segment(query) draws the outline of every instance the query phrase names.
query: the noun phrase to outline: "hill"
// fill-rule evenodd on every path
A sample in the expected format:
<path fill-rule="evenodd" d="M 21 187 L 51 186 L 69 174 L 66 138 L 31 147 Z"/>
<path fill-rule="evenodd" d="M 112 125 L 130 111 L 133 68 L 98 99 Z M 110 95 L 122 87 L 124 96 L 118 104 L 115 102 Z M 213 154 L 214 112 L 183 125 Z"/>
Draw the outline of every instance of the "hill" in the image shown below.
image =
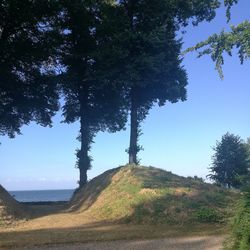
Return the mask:
<path fill-rule="evenodd" d="M 206 238 L 210 235 L 224 234 L 228 232 L 227 224 L 221 223 L 228 219 L 232 214 L 233 205 L 240 195 L 235 192 L 204 183 L 200 178 L 184 178 L 163 170 L 151 167 L 133 166 L 123 166 L 106 172 L 93 179 L 84 187 L 76 191 L 68 206 L 58 208 L 55 204 L 43 206 L 25 206 L 25 211 L 30 217 L 25 223 L 15 223 L 12 228 L 0 227 L 0 247 L 8 248 L 30 246 L 31 250 L 36 244 L 41 246 L 52 244 L 80 243 L 94 241 L 102 241 L 127 239 L 144 239 L 174 237 L 201 236 Z M 5 211 L 4 216 L 9 215 L 19 219 L 22 214 L 22 207 L 1 188 L 0 197 Z M 2 202 L 5 195 L 7 199 Z M 0 219 L 4 217 L 0 214 Z"/>
<path fill-rule="evenodd" d="M 22 219 L 27 216 L 24 210 L 24 207 L 13 198 L 0 184 L 0 226 L 4 226 L 12 224 L 16 222 L 18 221 L 16 220 Z"/>
<path fill-rule="evenodd" d="M 148 167 L 129 165 L 110 170 L 93 179 L 85 186 L 76 192 L 70 203 L 70 210 L 80 213 L 97 221 L 105 221 L 122 222 L 140 224 L 150 223 L 157 224 L 177 224 L 202 222 L 207 223 L 224 222 L 232 213 L 232 206 L 239 195 L 232 191 L 221 188 L 214 185 L 205 183 L 200 178 L 187 178 L 175 175 L 164 170 L 152 167 Z"/>

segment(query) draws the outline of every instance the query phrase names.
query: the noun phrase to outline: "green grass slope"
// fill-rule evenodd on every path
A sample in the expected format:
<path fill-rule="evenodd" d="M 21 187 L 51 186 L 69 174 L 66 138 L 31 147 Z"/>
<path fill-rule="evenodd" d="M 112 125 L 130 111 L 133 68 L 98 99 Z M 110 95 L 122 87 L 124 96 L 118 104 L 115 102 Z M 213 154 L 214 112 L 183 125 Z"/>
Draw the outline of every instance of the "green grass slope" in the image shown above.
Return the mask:
<path fill-rule="evenodd" d="M 178 176 L 164 170 L 152 167 L 148 167 L 129 165 L 110 170 L 93 179 L 84 187 L 76 192 L 70 203 L 71 210 L 79 213 L 83 213 L 98 221 L 102 220 L 106 221 L 134 223 L 173 224 L 196 223 L 209 223 L 224 222 L 231 216 L 233 205 L 237 199 L 238 195 L 237 193 L 209 184 L 203 182 L 199 179 L 195 178 L 186 178 Z"/>

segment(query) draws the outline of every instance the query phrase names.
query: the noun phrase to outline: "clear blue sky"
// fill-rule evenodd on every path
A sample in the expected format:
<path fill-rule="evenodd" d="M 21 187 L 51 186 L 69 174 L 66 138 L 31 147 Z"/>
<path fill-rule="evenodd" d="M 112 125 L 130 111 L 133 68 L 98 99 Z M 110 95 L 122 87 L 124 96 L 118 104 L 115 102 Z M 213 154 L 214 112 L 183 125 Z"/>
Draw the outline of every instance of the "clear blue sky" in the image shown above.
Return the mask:
<path fill-rule="evenodd" d="M 249 75 L 250 71 L 250 60 L 241 65 L 236 54 L 232 57 L 225 57 L 225 64 L 223 68 L 225 77 L 224 81 L 221 81 L 210 58 L 206 56 L 197 60 L 195 52 L 186 56 L 183 63 L 187 71 L 189 80 L 188 91 L 188 101 L 181 103 L 169 104 L 161 108 L 156 107 L 152 109 L 142 127 L 144 133 L 140 141 L 145 150 L 140 153 L 141 164 L 159 167 L 183 176 L 192 176 L 196 175 L 204 177 L 209 173 L 208 169 L 213 152 L 211 148 L 222 135 L 228 131 L 239 135 L 244 139 L 250 136 L 250 115 L 249 111 L 250 103 L 249 93 L 250 89 Z M 76 188 L 78 178 L 78 171 L 75 167 L 75 149 L 80 145 L 76 138 L 79 128 L 79 123 L 69 125 L 60 123 L 61 118 L 58 114 L 54 119 L 54 127 L 50 129 L 33 124 L 22 128 L 23 135 L 18 136 L 14 139 L 1 138 L 0 155 L 0 183 L 9 190 L 48 189 Z M 129 130 L 113 134 L 99 133 L 95 139 L 95 143 L 92 148 L 93 168 L 89 172 L 89 178 L 92 178 L 108 169 L 116 167 L 127 163 L 128 157 L 125 151 L 129 142 Z M 184 36 L 184 49 L 193 45 L 214 33 L 221 31 L 223 27 L 227 27 L 224 9 L 220 9 L 215 20 L 210 23 L 204 23 L 196 27 L 188 27 L 187 32 Z M 241 0 L 237 6 L 233 7 L 231 24 L 237 24 L 249 18 L 250 0 Z"/>

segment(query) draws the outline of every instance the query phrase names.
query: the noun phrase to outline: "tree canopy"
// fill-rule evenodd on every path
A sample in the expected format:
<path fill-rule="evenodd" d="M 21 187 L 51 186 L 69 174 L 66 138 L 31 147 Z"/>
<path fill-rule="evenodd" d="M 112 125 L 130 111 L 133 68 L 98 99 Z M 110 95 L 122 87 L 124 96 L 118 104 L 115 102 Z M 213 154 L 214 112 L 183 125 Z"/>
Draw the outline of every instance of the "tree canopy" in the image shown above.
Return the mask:
<path fill-rule="evenodd" d="M 61 17 L 63 39 L 64 43 L 60 50 L 61 65 L 67 69 L 59 76 L 62 91 L 64 96 L 65 103 L 62 108 L 66 123 L 71 123 L 80 120 L 80 133 L 78 138 L 81 142 L 81 146 L 77 153 L 77 166 L 80 171 L 80 178 L 79 183 L 81 187 L 87 182 L 87 171 L 91 166 L 91 159 L 89 152 L 95 136 L 97 132 L 106 130 L 112 132 L 123 129 L 125 125 L 127 115 L 123 100 L 122 89 L 115 85 L 110 79 L 103 76 L 103 72 L 101 65 L 108 63 L 105 59 L 103 47 L 103 38 L 100 36 L 99 27 L 102 20 L 103 10 L 102 8 L 104 3 L 100 3 L 94 0 L 88 1 L 75 0 L 73 1 L 65 1 L 63 7 L 63 14 Z"/>
<path fill-rule="evenodd" d="M 182 63 L 181 49 L 183 41 L 176 35 L 179 30 L 190 23 L 197 25 L 203 21 L 211 21 L 215 16 L 216 10 L 220 5 L 220 0 L 183 0 L 173 1 L 165 0 L 161 1 L 157 0 L 107 0 L 103 1 L 95 0 L 81 1 L 83 0 L 61 1 L 1 0 L 0 5 L 0 135 L 7 134 L 12 137 L 19 132 L 22 125 L 34 121 L 44 126 L 51 125 L 51 118 L 58 109 L 58 86 L 65 102 L 62 108 L 65 122 L 70 123 L 80 120 L 80 136 L 81 147 L 77 152 L 77 166 L 80 170 L 80 185 L 84 185 L 87 180 L 87 171 L 90 167 L 91 158 L 89 152 L 96 132 L 108 130 L 114 132 L 124 128 L 127 120 L 128 112 L 130 112 L 130 130 L 129 163 L 138 163 L 137 154 L 141 148 L 138 144 L 141 123 L 146 117 L 150 109 L 155 105 L 163 106 L 167 103 L 173 103 L 186 100 L 187 75 Z M 228 10 L 227 14 L 230 18 L 230 8 L 238 0 L 224 0 Z"/>
<path fill-rule="evenodd" d="M 217 141 L 216 146 L 213 148 L 215 152 L 213 156 L 212 161 L 211 174 L 208 176 L 217 183 L 223 186 L 229 187 L 233 187 L 238 188 L 241 184 L 241 178 L 248 174 L 249 162 L 249 157 L 247 149 L 244 143 L 240 137 L 229 133 L 223 135 L 221 141 Z"/>
<path fill-rule="evenodd" d="M 241 63 L 243 64 L 244 60 L 248 59 L 250 56 L 250 21 L 246 21 L 236 26 L 231 26 L 231 31 L 227 32 L 223 31 L 221 33 L 212 35 L 208 39 L 204 41 L 199 43 L 192 48 L 191 48 L 186 51 L 190 51 L 197 50 L 198 52 L 198 57 L 205 55 L 210 55 L 212 59 L 216 64 L 216 68 L 218 71 L 221 78 L 223 78 L 222 66 L 224 63 L 224 56 L 225 51 L 228 55 L 232 56 L 232 52 L 235 47 L 238 51 L 238 55 Z"/>
<path fill-rule="evenodd" d="M 157 104 L 161 106 L 167 102 L 174 103 L 180 100 L 185 102 L 186 96 L 186 92 L 187 78 L 185 70 L 182 65 L 181 50 L 182 43 L 181 39 L 177 38 L 176 33 L 180 28 L 187 25 L 190 21 L 195 25 L 204 20 L 211 21 L 215 16 L 215 11 L 220 5 L 220 1 L 185 1 L 166 1 L 146 0 L 140 1 L 128 0 L 114 1 L 109 14 L 109 18 L 106 18 L 111 36 L 110 43 L 111 53 L 107 53 L 110 58 L 110 67 L 117 77 L 124 85 L 126 89 L 126 98 L 130 108 L 130 145 L 128 150 L 129 156 L 129 163 L 138 163 L 137 154 L 141 148 L 138 144 L 138 138 L 140 134 L 140 125 L 153 105 Z"/>
<path fill-rule="evenodd" d="M 231 56 L 234 49 L 238 50 L 238 54 L 241 64 L 250 57 L 250 22 L 247 20 L 237 25 L 232 25 L 229 32 L 222 31 L 222 32 L 218 34 L 214 34 L 204 41 L 197 44 L 191 48 L 187 49 L 185 53 L 196 50 L 198 53 L 198 57 L 205 55 L 210 55 L 212 60 L 214 61 L 219 74 L 222 79 L 223 77 L 223 73 L 222 66 L 224 63 L 224 54 L 226 53 Z M 232 14 L 230 13 L 232 5 L 238 3 L 238 0 L 225 0 L 225 5 L 227 8 L 227 14 L 228 23 Z"/>
<path fill-rule="evenodd" d="M 23 124 L 27 124 L 31 121 L 35 121 L 44 126 L 51 125 L 51 118 L 58 109 L 58 96 L 55 83 L 52 79 L 53 72 L 48 67 L 53 57 L 53 53 L 50 49 L 53 42 L 54 32 L 51 26 L 53 21 L 53 18 L 56 14 L 56 9 L 53 1 L 7 0 L 2 0 L 0 3 L 0 135 L 6 135 L 13 137 L 20 132 L 20 128 Z"/>

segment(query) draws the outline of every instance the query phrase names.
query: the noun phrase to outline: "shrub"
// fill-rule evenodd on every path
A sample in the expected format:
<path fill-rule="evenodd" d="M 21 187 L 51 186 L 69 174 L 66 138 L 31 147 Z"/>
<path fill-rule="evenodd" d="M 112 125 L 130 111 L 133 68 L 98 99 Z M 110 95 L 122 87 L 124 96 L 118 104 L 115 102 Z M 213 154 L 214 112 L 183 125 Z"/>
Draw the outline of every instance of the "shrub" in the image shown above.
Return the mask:
<path fill-rule="evenodd" d="M 220 217 L 216 211 L 212 208 L 203 207 L 201 208 L 197 211 L 195 215 L 199 222 L 218 222 L 220 219 Z"/>
<path fill-rule="evenodd" d="M 244 193 L 242 198 L 238 204 L 236 211 L 235 218 L 234 216 L 232 227 L 232 235 L 231 233 L 229 244 L 226 245 L 225 249 L 236 250 L 249 250 L 250 248 L 250 190 L 248 190 L 248 191 Z"/>

